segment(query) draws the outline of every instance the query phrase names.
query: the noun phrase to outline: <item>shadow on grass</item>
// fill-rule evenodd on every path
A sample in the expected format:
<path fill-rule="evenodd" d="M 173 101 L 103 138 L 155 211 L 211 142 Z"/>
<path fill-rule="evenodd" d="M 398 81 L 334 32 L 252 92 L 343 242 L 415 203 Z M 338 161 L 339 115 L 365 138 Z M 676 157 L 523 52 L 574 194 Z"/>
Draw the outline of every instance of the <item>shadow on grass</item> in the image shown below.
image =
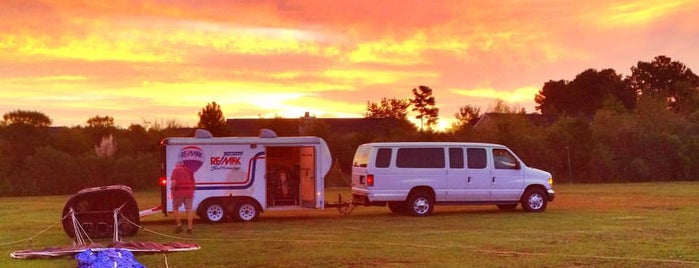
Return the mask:
<path fill-rule="evenodd" d="M 501 210 L 487 206 L 437 206 L 431 216 L 419 217 L 403 214 L 398 214 L 390 212 L 387 207 L 355 207 L 353 212 L 348 215 L 342 215 L 334 209 L 316 210 L 269 211 L 265 212 L 254 222 L 249 223 L 230 219 L 221 223 L 210 223 L 203 219 L 195 217 L 194 224 L 204 224 L 213 226 L 221 224 L 248 224 L 265 223 L 306 222 L 314 220 L 321 221 L 384 220 L 417 219 L 426 218 L 424 219 L 460 216 L 469 216 L 507 214 L 527 214 L 523 210 L 519 209 L 508 211 Z M 153 218 L 142 220 L 141 223 L 144 226 L 169 226 L 174 225 L 174 218 L 171 214 L 166 217 Z"/>

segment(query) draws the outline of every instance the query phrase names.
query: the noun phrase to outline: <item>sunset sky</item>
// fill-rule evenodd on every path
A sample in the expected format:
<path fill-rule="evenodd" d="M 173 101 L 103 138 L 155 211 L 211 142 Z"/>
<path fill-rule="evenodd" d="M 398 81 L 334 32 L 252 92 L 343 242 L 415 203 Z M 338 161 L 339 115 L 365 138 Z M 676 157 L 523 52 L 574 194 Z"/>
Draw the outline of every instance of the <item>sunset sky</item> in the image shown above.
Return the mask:
<path fill-rule="evenodd" d="M 573 1 L 563 0 L 447 1 L 410 0 L 294 1 L 236 1 L 168 0 L 64 1 L 2 0 L 0 6 L 0 113 L 4 114 L 17 109 L 42 112 L 52 119 L 55 126 L 85 125 L 87 119 L 96 115 L 113 117 L 117 126 L 126 127 L 133 123 L 176 121 L 183 126 L 194 126 L 198 121 L 197 113 L 212 100 L 220 104 L 226 118 L 300 117 L 307 111 L 318 117 L 363 117 L 368 101 L 378 102 L 382 98 L 411 98 L 413 88 L 423 85 L 433 88 L 443 127 L 447 126 L 460 106 L 475 105 L 485 111 L 498 99 L 535 113 L 534 95 L 549 80 L 570 80 L 587 68 L 611 68 L 626 76 L 638 61 L 652 61 L 655 56 L 664 55 L 683 63 L 697 74 L 699 63 L 699 1 L 683 0 L 634 1 L 616 0 Z"/>

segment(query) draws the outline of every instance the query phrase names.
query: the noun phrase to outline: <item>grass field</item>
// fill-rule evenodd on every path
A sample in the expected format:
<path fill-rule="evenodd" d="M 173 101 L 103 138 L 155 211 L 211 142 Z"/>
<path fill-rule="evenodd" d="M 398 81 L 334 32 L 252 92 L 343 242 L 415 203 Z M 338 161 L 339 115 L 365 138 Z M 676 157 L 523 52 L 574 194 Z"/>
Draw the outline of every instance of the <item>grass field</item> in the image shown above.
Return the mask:
<path fill-rule="evenodd" d="M 438 267 L 699 267 L 699 182 L 662 183 L 587 185 L 556 185 L 557 196 L 545 213 L 501 212 L 494 206 L 438 206 L 432 216 L 422 218 L 394 215 L 386 208 L 358 206 L 350 216 L 342 216 L 332 208 L 324 211 L 265 212 L 257 222 L 211 224 L 195 221 L 194 234 L 175 237 L 173 220 L 158 214 L 143 219 L 142 224 L 148 230 L 140 230 L 137 235 L 125 240 L 166 242 L 185 241 L 199 243 L 200 251 L 136 256 L 137 260 L 149 267 Z M 0 257 L 0 267 L 76 267 L 76 261 L 70 258 L 29 260 L 16 260 L 9 257 L 10 252 L 20 249 L 67 245 L 71 243 L 59 224 L 30 241 L 13 242 L 31 237 L 58 221 L 67 196 L 21 198 L 0 198 L 0 252 L 6 257 Z M 141 209 L 158 204 L 158 193 L 135 193 Z M 331 189 L 327 197 L 335 197 L 335 192 L 346 189 Z"/>

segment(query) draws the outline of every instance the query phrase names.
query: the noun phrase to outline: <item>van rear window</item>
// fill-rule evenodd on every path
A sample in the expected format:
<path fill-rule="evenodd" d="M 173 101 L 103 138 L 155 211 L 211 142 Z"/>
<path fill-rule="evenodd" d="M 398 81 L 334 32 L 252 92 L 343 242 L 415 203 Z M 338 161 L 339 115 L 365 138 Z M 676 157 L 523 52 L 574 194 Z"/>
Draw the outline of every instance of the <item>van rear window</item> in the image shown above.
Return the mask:
<path fill-rule="evenodd" d="M 396 166 L 399 168 L 445 168 L 445 157 L 443 148 L 400 148 L 397 153 Z"/>
<path fill-rule="evenodd" d="M 365 147 L 362 147 L 358 148 L 355 154 L 353 161 L 353 167 L 367 167 L 369 156 L 369 155 L 371 148 Z"/>

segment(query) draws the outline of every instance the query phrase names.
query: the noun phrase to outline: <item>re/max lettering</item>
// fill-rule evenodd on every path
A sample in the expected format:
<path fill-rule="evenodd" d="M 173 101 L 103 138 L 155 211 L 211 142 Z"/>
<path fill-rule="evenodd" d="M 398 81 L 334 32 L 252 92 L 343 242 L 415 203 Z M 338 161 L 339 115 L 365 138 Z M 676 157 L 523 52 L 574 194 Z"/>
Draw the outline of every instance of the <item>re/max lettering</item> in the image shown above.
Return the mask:
<path fill-rule="evenodd" d="M 213 165 L 241 165 L 240 158 L 241 157 L 211 157 L 210 160 L 210 164 Z"/>

